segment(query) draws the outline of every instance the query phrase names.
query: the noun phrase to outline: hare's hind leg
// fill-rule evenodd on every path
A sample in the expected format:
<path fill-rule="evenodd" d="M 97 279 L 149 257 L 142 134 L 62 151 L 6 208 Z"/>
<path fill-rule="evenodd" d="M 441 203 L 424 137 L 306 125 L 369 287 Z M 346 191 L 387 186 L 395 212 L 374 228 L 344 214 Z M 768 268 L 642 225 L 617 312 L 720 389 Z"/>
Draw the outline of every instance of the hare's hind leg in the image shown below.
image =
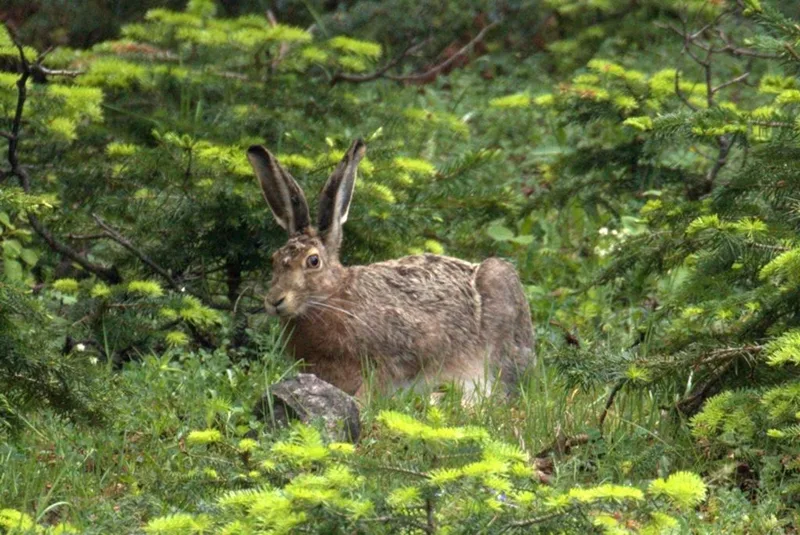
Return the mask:
<path fill-rule="evenodd" d="M 458 385 L 462 393 L 462 405 L 469 406 L 491 393 L 494 381 L 494 377 L 490 361 L 491 355 L 486 352 L 484 348 L 474 348 L 478 351 L 471 353 L 464 358 L 455 359 L 451 365 L 444 368 L 439 375 L 438 384 L 451 382 Z"/>
<path fill-rule="evenodd" d="M 493 367 L 499 367 L 501 380 L 509 390 L 515 387 L 520 373 L 535 362 L 535 356 L 533 352 L 534 339 L 529 307 L 518 275 L 513 265 L 505 261 L 494 258 L 490 258 L 481 263 L 476 273 L 475 280 L 476 287 L 481 297 L 481 331 L 482 341 L 490 354 L 489 358 Z"/>

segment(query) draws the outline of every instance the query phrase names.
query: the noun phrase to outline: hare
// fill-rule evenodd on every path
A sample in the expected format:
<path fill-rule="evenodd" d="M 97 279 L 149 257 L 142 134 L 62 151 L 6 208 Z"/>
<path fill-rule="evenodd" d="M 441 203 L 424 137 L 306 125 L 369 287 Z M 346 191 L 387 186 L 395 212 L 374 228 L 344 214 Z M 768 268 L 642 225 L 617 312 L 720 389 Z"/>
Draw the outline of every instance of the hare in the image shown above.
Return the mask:
<path fill-rule="evenodd" d="M 362 363 L 371 363 L 379 386 L 391 390 L 421 383 L 432 387 L 449 380 L 462 384 L 466 399 L 479 388 L 491 387 L 495 375 L 509 388 L 516 383 L 517 372 L 534 362 L 532 325 L 528 305 L 518 276 L 512 264 L 491 257 L 478 265 L 446 256 L 424 254 L 360 266 L 343 266 L 339 260 L 339 250 L 353 194 L 357 168 L 367 149 L 363 141 L 356 139 L 329 178 L 320 193 L 317 227 L 311 225 L 308 206 L 302 189 L 266 148 L 252 145 L 246 152 L 276 222 L 288 232 L 289 241 L 272 255 L 273 277 L 264 301 L 267 313 L 279 316 L 289 335 L 286 348 L 318 377 L 357 397 L 364 395 Z"/>

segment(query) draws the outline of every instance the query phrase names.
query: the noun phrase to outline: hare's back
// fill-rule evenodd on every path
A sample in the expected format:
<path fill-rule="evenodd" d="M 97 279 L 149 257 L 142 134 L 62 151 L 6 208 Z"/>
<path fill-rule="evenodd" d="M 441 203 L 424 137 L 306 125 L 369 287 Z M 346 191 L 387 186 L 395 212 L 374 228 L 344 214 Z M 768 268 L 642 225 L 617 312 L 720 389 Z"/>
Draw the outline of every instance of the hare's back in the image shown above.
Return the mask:
<path fill-rule="evenodd" d="M 350 289 L 358 295 L 358 301 L 378 315 L 382 312 L 390 311 L 394 314 L 407 313 L 413 323 L 434 321 L 433 328 L 457 324 L 458 330 L 478 331 L 480 323 L 480 296 L 475 285 L 475 275 L 478 265 L 450 257 L 428 254 L 423 254 L 362 266 L 350 268 L 352 276 Z"/>

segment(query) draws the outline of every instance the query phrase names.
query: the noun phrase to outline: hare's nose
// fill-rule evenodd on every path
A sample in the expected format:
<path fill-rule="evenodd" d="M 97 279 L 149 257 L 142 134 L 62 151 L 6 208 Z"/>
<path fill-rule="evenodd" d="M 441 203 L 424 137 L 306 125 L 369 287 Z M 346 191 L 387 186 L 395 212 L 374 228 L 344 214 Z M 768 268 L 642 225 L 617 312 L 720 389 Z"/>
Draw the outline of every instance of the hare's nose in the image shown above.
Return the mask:
<path fill-rule="evenodd" d="M 285 296 L 284 296 L 272 302 L 272 305 L 276 308 L 277 308 L 282 304 L 283 304 L 285 300 Z"/>

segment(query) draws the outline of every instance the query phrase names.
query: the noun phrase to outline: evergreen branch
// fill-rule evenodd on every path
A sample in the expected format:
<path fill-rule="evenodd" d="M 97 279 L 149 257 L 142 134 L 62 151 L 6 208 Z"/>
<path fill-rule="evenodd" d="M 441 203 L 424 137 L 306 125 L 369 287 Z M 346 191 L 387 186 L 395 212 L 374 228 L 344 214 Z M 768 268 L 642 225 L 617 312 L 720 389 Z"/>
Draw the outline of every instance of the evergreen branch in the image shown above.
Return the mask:
<path fill-rule="evenodd" d="M 721 49 L 718 50 L 734 56 L 740 56 L 757 58 L 762 59 L 780 59 L 780 55 L 759 52 L 756 50 L 740 47 L 733 42 L 727 35 L 723 29 L 718 29 L 717 33 L 720 38 L 726 45 Z"/>
<path fill-rule="evenodd" d="M 708 44 L 699 41 L 695 38 L 697 33 L 690 35 L 686 34 L 673 25 L 669 24 L 656 23 L 657 26 L 671 31 L 682 37 L 692 37 L 691 44 L 706 52 L 719 53 L 725 53 L 737 57 L 750 57 L 762 59 L 780 59 L 780 56 L 773 54 L 763 53 L 756 50 L 741 47 L 737 45 L 727 36 L 723 30 L 718 30 L 717 33 L 725 44 L 722 48 L 715 48 Z"/>
<path fill-rule="evenodd" d="M 796 51 L 794 49 L 789 43 L 784 43 L 784 48 L 796 61 L 800 61 L 800 54 Z"/>
<path fill-rule="evenodd" d="M 756 126 L 760 126 L 776 128 L 789 128 L 794 129 L 795 125 L 791 123 L 778 121 L 751 121 L 750 124 Z"/>
<path fill-rule="evenodd" d="M 720 136 L 718 139 L 719 150 L 717 159 L 712 167 L 708 172 L 706 176 L 706 187 L 707 189 L 706 193 L 710 192 L 718 174 L 727 163 L 727 158 L 733 145 L 733 143 L 729 136 Z"/>
<path fill-rule="evenodd" d="M 18 93 L 17 101 L 8 144 L 7 159 L 10 166 L 9 175 L 17 177 L 24 192 L 30 194 L 31 186 L 30 174 L 19 164 L 18 151 L 24 107 L 27 99 L 27 82 L 33 72 L 33 68 L 25 56 L 23 48 L 12 28 L 5 25 L 19 54 L 22 72 L 16 84 Z M 85 270 L 94 274 L 103 280 L 115 284 L 121 282 L 121 278 L 115 267 L 109 268 L 92 262 L 72 248 L 58 240 L 39 220 L 33 213 L 28 213 L 27 218 L 32 228 L 48 245 L 51 249 L 65 256 L 79 265 Z M 49 49 L 39 55 L 34 65 L 36 68 L 51 50 Z"/>
<path fill-rule="evenodd" d="M 28 214 L 28 220 L 31 226 L 38 235 L 45 241 L 52 250 L 68 258 L 79 265 L 87 271 L 94 274 L 106 282 L 113 284 L 118 284 L 122 282 L 122 278 L 115 266 L 107 267 L 91 262 L 84 256 L 60 241 L 42 224 L 36 216 L 32 214 Z"/>
<path fill-rule="evenodd" d="M 687 396 L 677 401 L 674 406 L 681 413 L 691 415 L 698 411 L 706 399 L 713 395 L 721 388 L 720 383 L 723 378 L 740 356 L 758 354 L 764 349 L 764 345 L 749 345 L 741 347 L 725 348 L 712 351 L 699 363 L 708 364 L 721 361 L 723 363 L 712 371 L 704 383 Z"/>
<path fill-rule="evenodd" d="M 120 245 L 132 253 L 155 272 L 163 278 L 173 290 L 180 291 L 182 290 L 180 283 L 173 278 L 167 270 L 160 266 L 147 255 L 138 248 L 127 238 L 120 233 L 106 222 L 98 215 L 93 213 L 92 217 L 98 225 L 103 229 L 106 236 Z"/>

